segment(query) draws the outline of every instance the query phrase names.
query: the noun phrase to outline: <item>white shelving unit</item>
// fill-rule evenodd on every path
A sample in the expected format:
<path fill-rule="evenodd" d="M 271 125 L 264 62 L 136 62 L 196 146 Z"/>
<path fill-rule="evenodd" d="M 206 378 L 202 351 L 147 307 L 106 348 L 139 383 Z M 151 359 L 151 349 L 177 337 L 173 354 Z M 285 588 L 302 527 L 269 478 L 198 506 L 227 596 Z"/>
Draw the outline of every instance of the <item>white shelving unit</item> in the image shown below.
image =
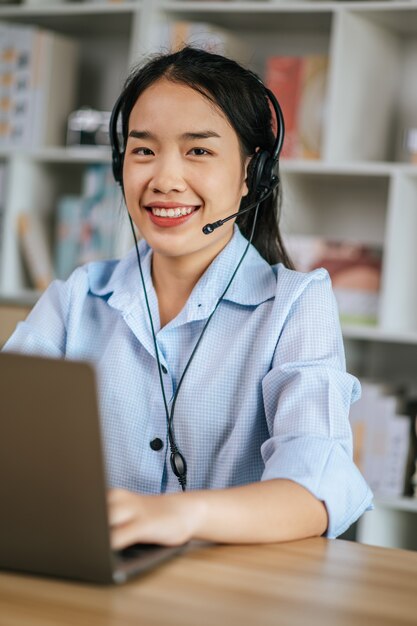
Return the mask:
<path fill-rule="evenodd" d="M 322 161 L 282 161 L 281 168 L 284 190 L 283 231 L 341 236 L 383 245 L 384 257 L 382 288 L 378 327 L 344 326 L 349 369 L 361 376 L 379 377 L 406 383 L 417 392 L 417 166 L 406 163 L 401 140 L 403 129 L 417 125 L 417 3 L 409 1 L 359 2 L 282 1 L 197 1 L 139 0 L 114 4 L 69 2 L 55 5 L 4 5 L 0 7 L 0 21 L 37 25 L 72 36 L 80 45 L 80 65 L 77 104 L 110 110 L 132 65 L 145 54 L 159 48 L 158 34 L 160 23 L 186 19 L 221 26 L 239 34 L 247 44 L 247 57 L 239 59 L 263 76 L 266 58 L 273 54 L 327 54 L 330 59 Z M 84 166 L 89 163 L 110 162 L 110 150 L 94 148 L 65 148 L 63 136 L 62 145 L 27 151 L 0 151 L 0 162 L 7 163 L 9 169 L 3 241 L 0 246 L 0 300 L 30 302 L 21 263 L 14 223 L 16 213 L 23 208 L 51 213 L 60 194 L 78 191 Z M 374 535 L 383 545 L 398 544 L 398 527 L 408 539 L 412 534 L 403 524 L 417 524 L 417 503 L 406 499 L 377 503 L 377 514 L 359 531 L 360 538 L 369 543 Z"/>

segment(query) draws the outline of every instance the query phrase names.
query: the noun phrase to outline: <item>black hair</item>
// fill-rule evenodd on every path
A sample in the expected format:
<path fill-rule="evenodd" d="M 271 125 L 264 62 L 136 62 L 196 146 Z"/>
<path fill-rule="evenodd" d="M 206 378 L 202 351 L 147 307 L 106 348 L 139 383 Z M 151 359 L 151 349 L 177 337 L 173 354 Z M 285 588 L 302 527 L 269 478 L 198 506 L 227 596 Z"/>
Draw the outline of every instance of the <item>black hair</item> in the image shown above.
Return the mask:
<path fill-rule="evenodd" d="M 257 148 L 271 152 L 275 142 L 270 105 L 265 89 L 256 74 L 229 58 L 190 46 L 186 46 L 178 51 L 171 53 L 154 55 L 143 65 L 136 66 L 129 75 L 125 83 L 121 97 L 121 114 L 123 141 L 126 147 L 128 132 L 129 116 L 139 96 L 155 82 L 161 78 L 186 85 L 200 93 L 221 109 L 238 136 L 242 158 L 254 155 Z M 264 259 L 271 264 L 281 262 L 287 267 L 293 269 L 293 265 L 285 249 L 279 229 L 280 210 L 282 197 L 281 181 L 276 190 L 259 207 L 256 227 L 252 242 Z M 242 234 L 249 239 L 255 214 L 254 209 L 238 217 L 236 221 Z M 256 199 L 250 184 L 251 176 L 251 164 L 248 166 L 248 181 L 249 193 L 242 198 L 240 210 Z"/>

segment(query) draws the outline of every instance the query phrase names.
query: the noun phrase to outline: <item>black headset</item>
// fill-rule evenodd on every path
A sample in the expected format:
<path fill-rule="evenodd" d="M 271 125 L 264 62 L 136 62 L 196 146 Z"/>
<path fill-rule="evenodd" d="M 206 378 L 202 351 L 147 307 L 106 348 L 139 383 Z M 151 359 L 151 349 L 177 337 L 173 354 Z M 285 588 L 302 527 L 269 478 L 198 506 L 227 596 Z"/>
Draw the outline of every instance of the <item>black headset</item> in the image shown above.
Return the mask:
<path fill-rule="evenodd" d="M 273 106 L 277 123 L 277 131 L 272 152 L 265 150 L 261 150 L 255 154 L 249 166 L 250 170 L 248 185 L 250 192 L 254 192 L 256 198 L 263 196 L 276 186 L 278 179 L 274 173 L 274 169 L 278 162 L 283 145 L 285 132 L 284 120 L 281 108 L 277 99 L 271 90 L 270 90 L 258 79 L 260 83 L 264 88 L 268 98 Z"/>
<path fill-rule="evenodd" d="M 277 122 L 277 133 L 272 151 L 262 150 L 258 151 L 253 157 L 249 165 L 248 172 L 248 187 L 250 192 L 254 192 L 256 199 L 260 199 L 277 186 L 278 180 L 274 173 L 274 168 L 278 162 L 279 156 L 283 146 L 285 130 L 283 116 L 281 108 L 273 92 L 266 87 L 260 79 L 258 79 L 265 90 L 267 96 L 273 107 Z M 123 190 L 123 164 L 125 152 L 121 150 L 117 128 L 119 115 L 123 105 L 124 97 L 123 91 L 115 103 L 112 111 L 109 126 L 109 135 L 111 144 L 112 156 L 112 169 L 115 180 Z"/>
<path fill-rule="evenodd" d="M 183 491 L 186 489 L 187 477 L 187 464 L 184 456 L 176 444 L 173 427 L 173 419 L 176 402 L 184 377 L 190 366 L 199 345 L 215 312 L 226 294 L 251 244 L 255 230 L 259 206 L 267 196 L 271 195 L 279 184 L 279 179 L 274 173 L 274 169 L 278 162 L 284 139 L 284 124 L 282 112 L 279 104 L 273 93 L 258 79 L 264 88 L 269 99 L 273 106 L 277 122 L 277 133 L 272 151 L 260 150 L 253 157 L 248 167 L 247 185 L 250 193 L 254 192 L 255 201 L 237 213 L 211 224 L 207 224 L 203 229 L 204 234 L 209 234 L 216 228 L 233 217 L 249 210 L 255 207 L 255 213 L 250 236 L 244 251 L 239 260 L 226 287 L 208 318 L 196 343 L 181 376 L 169 411 L 162 378 L 162 371 L 154 326 L 150 309 L 138 248 L 138 244 L 132 219 L 129 213 L 130 224 L 135 244 L 137 260 L 153 339 L 161 389 L 167 419 L 168 435 L 171 453 L 170 460 L 172 471 L 176 476 Z M 122 92 L 112 110 L 109 126 L 109 131 L 112 153 L 112 169 L 115 180 L 120 186 L 123 193 L 123 163 L 125 151 L 121 151 L 117 129 L 118 118 L 123 105 L 124 93 Z"/>
<path fill-rule="evenodd" d="M 112 153 L 112 168 L 114 179 L 121 187 L 123 190 L 123 171 L 124 151 L 121 151 L 119 141 L 119 137 L 117 128 L 119 115 L 123 104 L 124 97 L 124 91 L 119 96 L 113 108 L 110 119 L 109 126 L 109 136 Z"/>

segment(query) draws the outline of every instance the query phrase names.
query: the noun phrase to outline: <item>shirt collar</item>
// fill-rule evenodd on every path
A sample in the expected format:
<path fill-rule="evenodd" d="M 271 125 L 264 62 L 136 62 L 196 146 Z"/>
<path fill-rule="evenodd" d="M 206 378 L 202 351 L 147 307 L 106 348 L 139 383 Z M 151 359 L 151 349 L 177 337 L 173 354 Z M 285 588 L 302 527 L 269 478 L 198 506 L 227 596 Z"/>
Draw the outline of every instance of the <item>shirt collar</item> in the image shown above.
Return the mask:
<path fill-rule="evenodd" d="M 119 261 L 91 263 L 88 267 L 88 276 L 90 292 L 98 296 L 110 296 L 108 303 L 116 309 L 130 309 L 139 299 L 143 300 L 141 283 L 135 248 L 133 248 Z M 207 317 L 226 287 L 248 243 L 235 224 L 233 236 L 230 241 L 209 266 L 194 288 L 189 300 L 194 305 L 191 309 L 199 313 L 187 315 L 187 321 Z M 223 299 L 245 306 L 255 306 L 275 296 L 276 290 L 276 276 L 274 270 L 261 256 L 251 244 L 226 294 Z M 146 241 L 141 240 L 138 246 L 147 293 L 152 301 L 156 298 L 151 276 L 151 263 L 152 251 Z"/>
<path fill-rule="evenodd" d="M 275 296 L 276 288 L 276 277 L 273 269 L 260 255 L 254 247 L 250 245 L 242 262 L 233 280 L 224 297 L 225 300 L 245 306 L 255 306 Z M 208 310 L 212 308 L 225 290 L 232 276 L 248 245 L 247 239 L 240 233 L 239 229 L 235 224 L 233 236 L 230 241 L 209 266 L 196 285 L 191 296 L 206 302 Z"/>

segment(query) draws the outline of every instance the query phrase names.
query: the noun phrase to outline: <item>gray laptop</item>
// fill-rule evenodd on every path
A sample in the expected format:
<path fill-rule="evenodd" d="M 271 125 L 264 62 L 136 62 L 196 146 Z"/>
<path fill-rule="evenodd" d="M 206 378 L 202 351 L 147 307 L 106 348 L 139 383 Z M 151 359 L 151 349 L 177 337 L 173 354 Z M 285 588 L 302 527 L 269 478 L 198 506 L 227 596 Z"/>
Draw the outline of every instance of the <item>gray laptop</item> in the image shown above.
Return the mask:
<path fill-rule="evenodd" d="M 180 552 L 184 547 L 168 547 L 145 544 L 136 545 L 119 552 L 111 551 L 107 513 L 105 476 L 94 368 L 89 363 L 51 359 L 8 353 L 0 353 L 0 569 L 70 578 L 97 583 L 119 583 L 154 566 Z"/>

